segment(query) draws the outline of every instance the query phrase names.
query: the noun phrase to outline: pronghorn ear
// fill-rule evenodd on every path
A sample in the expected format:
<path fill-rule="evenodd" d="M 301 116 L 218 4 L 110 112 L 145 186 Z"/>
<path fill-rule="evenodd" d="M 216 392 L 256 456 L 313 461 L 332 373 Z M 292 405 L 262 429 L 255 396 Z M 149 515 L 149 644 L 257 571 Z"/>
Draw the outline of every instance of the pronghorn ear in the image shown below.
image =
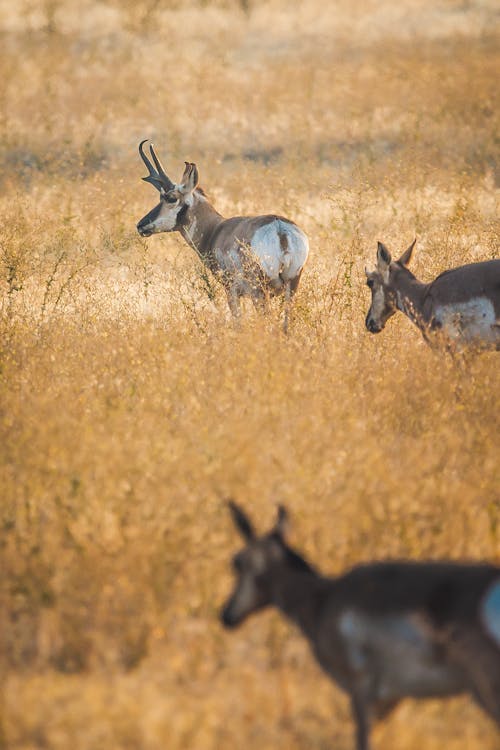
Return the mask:
<path fill-rule="evenodd" d="M 235 525 L 238 530 L 246 541 L 252 541 L 255 537 L 255 533 L 252 525 L 248 517 L 240 507 L 232 500 L 228 500 L 228 505 Z"/>
<path fill-rule="evenodd" d="M 377 270 L 382 276 L 385 282 L 388 280 L 389 271 L 389 267 L 391 263 L 392 258 L 390 253 L 384 244 L 378 241 L 377 254 Z"/>
<path fill-rule="evenodd" d="M 286 509 L 282 504 L 278 506 L 277 518 L 274 530 L 280 537 L 284 537 L 288 531 L 289 525 L 289 518 L 288 513 Z"/>
<path fill-rule="evenodd" d="M 398 264 L 403 265 L 401 266 L 407 267 L 410 261 L 416 241 L 416 237 L 414 240 L 405 252 L 401 256 L 398 260 Z"/>
<path fill-rule="evenodd" d="M 188 194 L 194 191 L 198 184 L 199 177 L 198 176 L 198 170 L 196 164 L 187 162 L 185 162 L 185 168 L 179 188 L 179 191 L 184 194 Z"/>
<path fill-rule="evenodd" d="M 379 267 L 379 270 L 381 270 L 380 267 L 384 268 L 390 264 L 392 259 L 390 253 L 385 245 L 379 241 L 377 248 L 377 263 Z"/>

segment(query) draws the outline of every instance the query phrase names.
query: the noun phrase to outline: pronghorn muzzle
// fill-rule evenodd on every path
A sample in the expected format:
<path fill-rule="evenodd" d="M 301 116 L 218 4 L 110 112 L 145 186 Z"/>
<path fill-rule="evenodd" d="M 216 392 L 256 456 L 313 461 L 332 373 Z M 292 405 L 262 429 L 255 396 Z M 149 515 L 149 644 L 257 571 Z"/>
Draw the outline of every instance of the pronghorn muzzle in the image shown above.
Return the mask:
<path fill-rule="evenodd" d="M 156 206 L 138 222 L 137 227 L 138 232 L 141 236 L 146 237 L 151 236 L 155 231 L 154 223 L 158 216 L 161 208 L 161 203 Z"/>
<path fill-rule="evenodd" d="M 365 324 L 368 331 L 374 334 L 381 332 L 383 330 L 383 326 L 377 323 L 371 315 L 371 309 L 367 315 L 365 320 Z"/>
<path fill-rule="evenodd" d="M 230 599 L 221 611 L 220 615 L 220 619 L 223 624 L 226 628 L 233 628 L 237 627 L 240 623 L 241 619 L 235 616 L 234 609 L 232 599 Z"/>

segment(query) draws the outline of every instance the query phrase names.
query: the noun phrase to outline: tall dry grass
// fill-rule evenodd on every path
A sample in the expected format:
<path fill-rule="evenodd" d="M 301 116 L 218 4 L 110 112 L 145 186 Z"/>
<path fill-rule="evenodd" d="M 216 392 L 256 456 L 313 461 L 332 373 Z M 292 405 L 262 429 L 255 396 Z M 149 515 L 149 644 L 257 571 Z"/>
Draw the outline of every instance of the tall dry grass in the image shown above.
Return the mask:
<path fill-rule="evenodd" d="M 228 560 L 238 544 L 222 499 L 235 495 L 264 527 L 280 501 L 288 505 L 295 525 L 292 540 L 324 570 L 334 573 L 360 561 L 389 557 L 500 559 L 500 373 L 497 354 L 486 354 L 463 367 L 428 349 L 406 319 L 396 317 L 377 338 L 363 330 L 368 300 L 363 269 L 381 238 L 397 253 L 418 233 L 416 272 L 427 280 L 451 265 L 498 256 L 498 112 L 496 105 L 499 55 L 492 3 L 302 1 L 293 10 L 282 0 L 214 3 L 28 0 L 20 4 L 1 3 L 0 110 L 0 274 L 1 512 L 0 660 L 4 696 L 0 704 L 0 747 L 18 750 L 148 750 L 197 748 L 352 748 L 347 702 L 318 670 L 300 636 L 272 612 L 253 619 L 234 635 L 221 631 L 216 615 L 231 585 Z M 157 198 L 142 184 L 137 142 L 151 135 L 175 179 L 185 158 L 198 161 L 203 186 L 223 214 L 276 211 L 289 215 L 308 231 L 312 247 L 288 339 L 280 335 L 277 307 L 267 320 L 247 309 L 241 330 L 233 329 L 223 296 L 179 237 L 165 235 L 142 242 L 133 227 Z M 376 747 L 487 750 L 500 747 L 494 728 L 468 700 L 405 705 L 376 733 Z"/>

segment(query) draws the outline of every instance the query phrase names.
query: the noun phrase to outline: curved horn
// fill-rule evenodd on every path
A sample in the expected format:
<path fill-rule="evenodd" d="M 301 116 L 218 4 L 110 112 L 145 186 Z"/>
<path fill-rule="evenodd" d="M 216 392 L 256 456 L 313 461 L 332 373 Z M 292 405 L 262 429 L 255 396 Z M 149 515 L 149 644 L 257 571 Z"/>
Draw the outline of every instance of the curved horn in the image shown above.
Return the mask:
<path fill-rule="evenodd" d="M 149 160 L 145 154 L 143 150 L 143 144 L 149 139 L 144 139 L 139 145 L 139 153 L 149 173 L 148 177 L 141 178 L 145 181 L 151 184 L 159 191 L 163 184 L 161 177 L 155 170 Z"/>
<path fill-rule="evenodd" d="M 160 177 L 162 182 L 167 189 L 173 189 L 174 185 L 167 175 L 163 167 L 154 150 L 153 143 L 150 146 L 150 152 L 153 159 L 158 172 L 159 177 Z"/>

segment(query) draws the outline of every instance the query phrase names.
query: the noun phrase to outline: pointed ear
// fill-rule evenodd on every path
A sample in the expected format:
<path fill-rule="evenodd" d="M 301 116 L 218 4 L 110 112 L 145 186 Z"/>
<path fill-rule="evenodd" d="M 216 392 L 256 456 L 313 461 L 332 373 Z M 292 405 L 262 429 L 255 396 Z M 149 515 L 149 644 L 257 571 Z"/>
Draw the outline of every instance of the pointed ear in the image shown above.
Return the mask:
<path fill-rule="evenodd" d="M 390 253 L 384 244 L 378 241 L 377 254 L 377 270 L 381 275 L 385 282 L 387 282 L 389 274 L 389 269 L 391 262 L 392 258 Z"/>
<path fill-rule="evenodd" d="M 286 509 L 283 505 L 278 505 L 277 518 L 274 530 L 279 536 L 284 537 L 288 531 L 289 523 L 289 518 L 288 513 Z"/>
<path fill-rule="evenodd" d="M 199 177 L 198 176 L 198 170 L 196 164 L 192 163 L 185 162 L 185 168 L 184 173 L 182 177 L 181 183 L 178 189 L 183 194 L 188 194 L 194 191 L 198 184 Z"/>
<path fill-rule="evenodd" d="M 390 265 L 392 258 L 390 253 L 385 245 L 379 241 L 377 244 L 377 263 L 380 270 L 385 269 L 385 267 Z"/>
<path fill-rule="evenodd" d="M 407 267 L 410 261 L 416 241 L 416 237 L 414 240 L 405 252 L 400 257 L 397 262 L 402 266 Z"/>
<path fill-rule="evenodd" d="M 235 526 L 246 541 L 250 541 L 255 538 L 255 533 L 252 525 L 248 517 L 240 507 L 232 500 L 228 500 L 228 504 Z"/>

